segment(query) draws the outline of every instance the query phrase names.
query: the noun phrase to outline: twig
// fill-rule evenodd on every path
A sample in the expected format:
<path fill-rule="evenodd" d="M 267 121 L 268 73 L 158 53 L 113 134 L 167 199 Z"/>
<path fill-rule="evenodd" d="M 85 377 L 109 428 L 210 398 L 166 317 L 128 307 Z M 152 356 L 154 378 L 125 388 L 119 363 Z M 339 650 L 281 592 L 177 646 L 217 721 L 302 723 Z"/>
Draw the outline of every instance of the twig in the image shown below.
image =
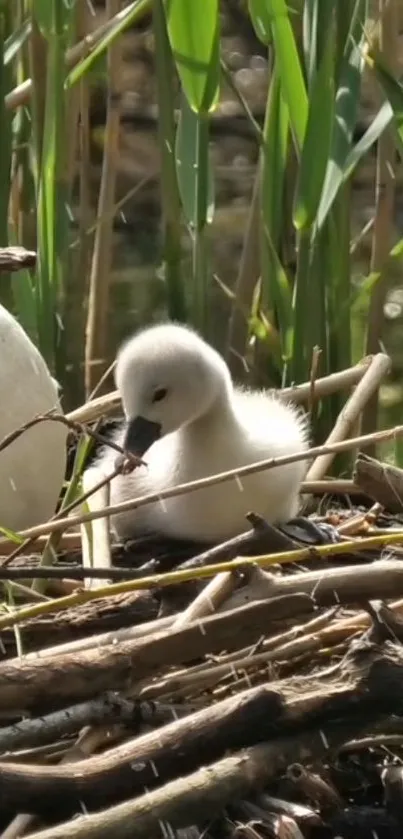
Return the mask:
<path fill-rule="evenodd" d="M 61 738 L 75 733 L 83 726 L 103 723 L 124 722 L 133 723 L 140 710 L 134 703 L 115 694 L 107 694 L 102 697 L 87 702 L 72 706 L 37 719 L 24 719 L 18 722 L 0 729 L 0 753 L 22 749 L 28 745 L 40 745 L 52 742 L 56 737 Z"/>
<path fill-rule="evenodd" d="M 332 494 L 336 495 L 365 496 L 367 493 L 352 481 L 347 479 L 326 479 L 328 480 L 303 482 L 301 486 L 301 493 L 313 494 L 317 495 Z M 81 541 L 79 533 L 63 533 L 59 545 L 59 551 L 74 552 L 79 551 L 81 547 Z M 21 546 L 20 556 L 24 554 L 28 551 L 32 553 L 33 545 L 39 552 L 43 548 L 48 538 L 45 534 L 41 536 L 33 537 Z M 0 556 L 7 556 L 9 548 L 15 548 L 15 541 L 4 538 L 0 540 Z"/>
<path fill-rule="evenodd" d="M 269 668 L 270 662 L 284 662 L 308 653 L 312 655 L 324 645 L 329 648 L 352 635 L 354 630 L 349 627 L 343 627 L 332 635 L 326 634 L 326 640 L 320 629 L 327 625 L 335 612 L 333 608 L 327 614 L 298 627 L 298 632 L 293 629 L 264 641 L 250 650 L 241 650 L 225 655 L 215 663 L 209 662 L 168 674 L 164 677 L 147 685 L 137 693 L 141 700 L 152 700 L 162 696 L 170 699 L 193 695 L 198 691 L 210 689 L 226 678 L 228 686 L 232 687 L 239 677 L 251 670 L 256 670 L 264 666 Z"/>
<path fill-rule="evenodd" d="M 217 607 L 221 606 L 232 593 L 236 584 L 236 577 L 234 573 L 230 572 L 224 572 L 215 576 L 188 607 L 175 620 L 173 624 L 173 629 L 178 629 L 184 627 L 194 620 L 199 619 L 215 612 Z"/>
<path fill-rule="evenodd" d="M 377 721 L 385 716 L 383 701 L 386 685 L 390 694 L 391 688 L 385 665 L 383 681 L 384 689 L 376 691 L 375 679 L 370 680 L 370 689 L 358 691 L 367 699 L 366 706 L 372 701 L 372 714 L 367 709 L 361 718 L 352 712 L 347 687 L 343 687 L 343 699 L 339 696 L 343 725 L 331 718 L 328 709 L 326 717 L 326 737 L 318 726 L 315 730 L 303 730 L 296 735 L 283 736 L 274 741 L 252 746 L 168 783 L 150 792 L 98 813 L 78 817 L 71 821 L 31 835 L 31 839 L 86 839 L 95 836 L 99 839 L 121 839 L 129 835 L 135 839 L 144 839 L 160 835 L 162 825 L 169 825 L 170 830 L 204 821 L 207 813 L 211 819 L 232 801 L 246 798 L 266 785 L 280 773 L 284 773 L 294 761 L 307 761 L 311 764 L 320 763 L 329 753 L 329 749 L 336 750 L 346 739 L 354 737 L 367 726 L 369 717 Z M 283 697 L 286 708 L 286 719 L 292 718 L 292 712 L 287 709 L 292 703 Z"/>
<path fill-rule="evenodd" d="M 393 513 L 401 513 L 403 510 L 403 471 L 397 467 L 389 464 L 383 463 L 360 453 L 357 457 L 354 468 L 354 477 L 358 485 L 367 494 L 383 505 L 388 510 Z"/>
<path fill-rule="evenodd" d="M 6 435 L 0 442 L 0 452 L 4 450 L 29 429 L 40 423 L 49 421 L 56 422 L 66 425 L 71 430 L 78 434 L 87 434 L 93 438 L 96 443 L 103 445 L 108 445 L 122 455 L 122 448 L 113 441 L 93 430 L 81 423 L 71 420 L 68 416 L 58 413 L 57 409 L 52 409 L 45 414 L 41 414 L 36 416 L 18 428 Z"/>
<path fill-rule="evenodd" d="M 350 518 L 340 524 L 337 528 L 338 533 L 346 535 L 352 535 L 356 534 L 364 527 L 368 527 L 371 521 L 375 521 L 378 515 L 383 511 L 381 504 L 375 503 L 367 512 L 358 514 L 350 517 Z"/>
<path fill-rule="evenodd" d="M 339 391 L 349 389 L 361 380 L 372 361 L 372 355 L 365 358 L 356 365 L 343 371 L 338 372 L 316 380 L 315 385 L 315 394 L 317 399 L 327 396 Z M 118 390 L 87 402 L 66 415 L 67 419 L 74 422 L 91 422 L 101 417 L 121 410 L 121 398 Z M 276 391 L 285 399 L 302 405 L 308 401 L 311 389 L 310 381 L 302 384 Z"/>
<path fill-rule="evenodd" d="M 397 426 L 392 429 L 376 432 L 372 434 L 354 438 L 329 445 L 318 446 L 311 449 L 290 455 L 269 459 L 187 483 L 178 485 L 160 492 L 156 492 L 109 507 L 102 511 L 96 511 L 71 518 L 62 518 L 21 531 L 19 535 L 24 538 L 33 538 L 56 531 L 70 528 L 80 524 L 100 518 L 104 515 L 113 515 L 135 509 L 156 502 L 224 482 L 233 478 L 239 479 L 244 476 L 260 471 L 326 454 L 348 451 L 360 446 L 365 446 L 373 442 L 384 442 L 403 435 L 403 426 Z"/>
<path fill-rule="evenodd" d="M 304 494 L 324 495 L 328 494 L 335 495 L 366 496 L 367 494 L 364 489 L 356 485 L 353 480 L 345 479 L 330 479 L 322 481 L 303 482 L 301 486 L 301 493 Z M 74 552 L 81 550 L 81 541 L 79 532 L 66 532 L 61 535 L 59 547 L 59 551 Z M 22 544 L 20 554 L 23 555 L 34 550 L 41 551 L 47 541 L 48 537 L 46 534 L 33 537 Z M 15 548 L 15 542 L 3 537 L 0 541 L 0 557 L 8 555 L 9 550 Z"/>
<path fill-rule="evenodd" d="M 313 349 L 311 366 L 310 377 L 310 391 L 308 401 L 308 413 L 313 414 L 314 407 L 316 399 L 316 389 L 317 373 L 318 371 L 321 353 L 322 352 L 319 347 L 315 346 Z"/>
<path fill-rule="evenodd" d="M 167 629 L 172 626 L 177 615 L 170 615 L 123 629 L 113 630 L 105 633 L 83 637 L 77 640 L 60 643 L 50 647 L 45 647 L 35 651 L 25 654 L 25 660 L 32 660 L 40 658 L 62 656 L 67 653 L 77 652 L 94 648 L 98 649 L 109 644 L 119 644 L 137 638 L 139 639 Z"/>
<path fill-rule="evenodd" d="M 370 366 L 342 409 L 332 430 L 326 442 L 329 445 L 345 439 L 373 393 L 378 389 L 381 381 L 390 370 L 391 362 L 389 357 L 383 353 L 379 353 L 372 358 Z M 306 480 L 316 480 L 322 478 L 334 458 L 334 452 L 328 452 L 327 454 L 317 457 L 307 473 Z"/>
<path fill-rule="evenodd" d="M 92 567 L 73 566 L 67 565 L 48 566 L 18 565 L 17 567 L 9 566 L 0 566 L 0 580 L 17 580 L 22 579 L 26 580 L 39 579 L 61 579 L 68 578 L 71 580 L 83 580 L 92 576 L 101 579 L 107 579 L 110 577 L 116 580 L 121 580 L 132 579 L 140 577 L 142 573 L 140 569 L 125 567 L 113 567 L 109 569 L 102 566 Z"/>
<path fill-rule="evenodd" d="M 36 264 L 36 253 L 33 251 L 29 251 L 22 247 L 16 247 L 0 248 L 0 272 L 16 272 L 24 268 L 33 268 Z"/>
<path fill-rule="evenodd" d="M 211 565 L 153 575 L 143 578 L 87 590 L 80 589 L 72 594 L 42 603 L 23 607 L 19 610 L 0 617 L 0 629 L 15 625 L 23 621 L 81 604 L 94 599 L 137 591 L 141 591 L 210 578 L 221 572 L 243 571 L 256 565 L 261 568 L 306 561 L 314 557 L 318 559 L 354 553 L 373 548 L 381 548 L 403 543 L 403 531 L 369 537 L 361 540 L 322 545 L 280 553 L 249 558 L 244 557 Z"/>

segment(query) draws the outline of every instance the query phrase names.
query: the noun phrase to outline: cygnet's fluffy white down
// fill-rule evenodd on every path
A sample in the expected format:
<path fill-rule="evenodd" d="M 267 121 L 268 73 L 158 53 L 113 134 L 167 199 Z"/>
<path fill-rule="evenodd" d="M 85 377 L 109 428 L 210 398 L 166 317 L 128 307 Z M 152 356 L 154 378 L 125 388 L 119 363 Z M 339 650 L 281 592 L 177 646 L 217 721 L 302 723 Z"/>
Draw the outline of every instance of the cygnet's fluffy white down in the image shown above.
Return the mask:
<path fill-rule="evenodd" d="M 53 422 L 43 422 L 27 430 L 0 453 L 0 525 L 13 530 L 21 530 L 47 520 L 54 514 L 65 475 L 67 430 L 62 424 Z M 0 407 L 0 442 L 7 435 L 38 415 L 55 408 L 60 411 L 57 384 L 52 377 L 40 353 L 17 321 L 4 307 L 0 306 L 0 392 L 2 397 Z"/>
<path fill-rule="evenodd" d="M 198 336 L 187 329 L 174 325 L 163 325 L 149 329 L 153 357 L 148 353 L 143 371 L 136 336 L 123 352 L 129 357 L 133 346 L 133 364 L 128 377 L 121 377 L 121 389 L 132 388 L 134 393 L 121 392 L 124 406 L 136 405 L 136 413 L 161 422 L 164 429 L 164 400 L 152 406 L 145 404 L 142 394 L 147 393 L 148 379 L 156 386 L 166 386 L 168 377 L 173 401 L 176 380 L 183 382 L 189 372 L 189 404 L 178 384 L 184 416 L 192 410 L 196 419 L 164 435 L 147 450 L 142 458 L 148 466 L 141 466 L 130 474 L 116 477 L 111 483 L 111 503 L 115 504 L 184 483 L 266 459 L 295 453 L 309 448 L 307 416 L 300 410 L 269 393 L 233 388 L 228 369 L 221 357 Z M 306 460 L 263 471 L 145 506 L 112 518 L 112 525 L 119 538 L 128 538 L 147 532 L 164 534 L 173 537 L 209 542 L 227 539 L 247 529 L 246 514 L 253 511 L 272 523 L 285 522 L 297 514 L 300 485 L 307 470 Z M 187 359 L 181 360 L 181 332 L 189 341 L 189 334 L 196 343 L 197 364 L 205 364 L 207 375 L 191 375 L 191 369 L 186 369 Z M 217 391 L 209 411 L 198 417 L 196 406 L 205 402 L 203 388 L 209 387 L 210 364 Z M 110 448 L 105 448 L 98 463 L 106 473 L 112 472 L 117 453 Z M 158 352 L 169 358 L 169 370 L 160 367 Z M 123 426 L 114 436 L 115 443 L 123 444 L 125 430 Z"/>

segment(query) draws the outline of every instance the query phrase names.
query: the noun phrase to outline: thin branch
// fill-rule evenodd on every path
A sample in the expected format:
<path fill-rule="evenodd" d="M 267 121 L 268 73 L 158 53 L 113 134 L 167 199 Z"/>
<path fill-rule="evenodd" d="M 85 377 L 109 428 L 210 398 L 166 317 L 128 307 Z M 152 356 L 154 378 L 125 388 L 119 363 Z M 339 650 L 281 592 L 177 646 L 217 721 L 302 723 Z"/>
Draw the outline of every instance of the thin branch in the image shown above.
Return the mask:
<path fill-rule="evenodd" d="M 272 458 L 190 482 L 171 487 L 161 491 L 152 493 L 95 511 L 78 515 L 73 518 L 62 518 L 34 526 L 19 533 L 22 538 L 33 538 L 60 530 L 64 530 L 95 519 L 118 514 L 139 508 L 155 502 L 182 495 L 233 479 L 237 480 L 245 476 L 261 471 L 327 454 L 343 452 L 352 450 L 359 446 L 364 447 L 374 442 L 383 442 L 393 440 L 403 435 L 403 424 L 393 428 L 354 438 L 329 445 L 318 446 L 301 452 L 276 458 Z"/>

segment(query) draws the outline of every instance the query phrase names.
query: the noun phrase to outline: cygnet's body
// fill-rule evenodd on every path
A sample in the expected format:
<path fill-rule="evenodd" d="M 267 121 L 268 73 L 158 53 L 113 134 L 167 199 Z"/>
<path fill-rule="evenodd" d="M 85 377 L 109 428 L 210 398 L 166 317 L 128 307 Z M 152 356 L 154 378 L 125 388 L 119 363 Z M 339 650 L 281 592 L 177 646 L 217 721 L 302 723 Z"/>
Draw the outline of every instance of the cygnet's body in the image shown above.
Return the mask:
<path fill-rule="evenodd" d="M 115 375 L 127 422 L 114 439 L 126 449 L 144 457 L 147 466 L 140 466 L 128 475 L 117 476 L 111 483 L 111 504 L 117 503 L 269 458 L 292 454 L 308 448 L 308 422 L 299 410 L 265 392 L 253 392 L 234 388 L 228 368 L 221 356 L 190 329 L 174 324 L 162 324 L 140 333 L 124 345 L 118 356 Z M 173 537 L 209 542 L 227 539 L 247 529 L 245 515 L 252 510 L 273 523 L 285 522 L 297 514 L 300 485 L 306 471 L 306 462 L 301 461 L 235 479 L 139 508 L 112 518 L 112 524 L 120 539 L 148 532 L 164 534 Z M 105 471 L 112 471 L 117 452 L 106 447 L 99 461 Z"/>
<path fill-rule="evenodd" d="M 0 526 L 13 530 L 20 530 L 47 521 L 54 513 L 65 475 L 67 429 L 59 423 L 45 421 L 27 430 L 0 452 Z M 60 410 L 57 384 L 51 376 L 42 356 L 17 321 L 4 307 L 0 305 L 0 392 L 2 396 L 0 407 L 0 440 L 37 416 L 55 408 Z"/>

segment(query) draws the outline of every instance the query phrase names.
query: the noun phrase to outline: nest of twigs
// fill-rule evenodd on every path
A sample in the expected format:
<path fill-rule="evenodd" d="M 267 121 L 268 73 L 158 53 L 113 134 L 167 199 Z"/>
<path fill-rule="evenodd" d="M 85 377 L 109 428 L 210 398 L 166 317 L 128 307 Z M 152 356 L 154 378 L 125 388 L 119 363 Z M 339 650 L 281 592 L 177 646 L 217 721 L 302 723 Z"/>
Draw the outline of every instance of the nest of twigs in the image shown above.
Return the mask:
<path fill-rule="evenodd" d="M 190 557 L 191 546 L 182 544 L 182 561 L 178 561 L 178 545 L 145 542 L 114 548 L 114 577 L 144 577 L 170 565 L 189 573 L 244 553 L 291 553 L 303 543 L 304 563 L 273 567 L 270 575 L 249 561 L 233 560 L 234 571 L 221 571 L 206 584 L 199 581 L 90 599 L 68 609 L 32 617 L 1 630 L 6 657 L 0 665 L 0 704 L 3 725 L 0 731 L 0 797 L 4 836 L 19 835 L 21 825 L 38 837 L 153 837 L 161 836 L 228 837 L 394 837 L 401 828 L 401 759 L 403 740 L 403 696 L 402 613 L 403 567 L 397 558 L 380 561 L 380 549 L 361 550 L 368 533 L 395 534 L 394 518 L 353 508 L 347 513 L 328 513 L 326 529 L 316 516 L 278 531 L 251 515 L 252 529 L 236 540 Z M 48 573 L 48 579 L 70 580 L 83 575 L 78 553 L 70 548 L 52 569 L 33 569 L 34 558 L 17 560 L 1 570 L 10 577 Z M 340 533 L 349 524 L 355 528 L 356 549 L 338 559 L 330 554 L 341 546 Z M 25 651 L 23 659 L 14 654 L 16 639 Z"/>
<path fill-rule="evenodd" d="M 26 835 L 40 839 L 107 839 L 177 837 L 184 839 L 258 839 L 263 837 L 385 839 L 402 836 L 403 818 L 403 621 L 403 566 L 401 562 L 403 473 L 361 456 L 357 458 L 353 482 L 324 482 L 317 463 L 346 446 L 346 425 L 317 453 L 303 491 L 317 494 L 312 514 L 275 529 L 251 513 L 246 533 L 222 545 L 207 547 L 153 540 L 112 546 L 112 568 L 86 567 L 79 533 L 58 535 L 57 559 L 51 568 L 40 564 L 44 544 L 54 525 L 26 534 L 32 541 L 25 549 L 0 542 L 3 557 L 0 579 L 29 586 L 36 579 L 31 601 L 0 615 L 3 659 L 0 663 L 0 804 L 2 839 Z M 355 381 L 379 384 L 370 363 Z M 93 419 L 86 415 L 70 415 L 71 428 Z M 358 385 L 352 399 L 363 393 Z"/>

